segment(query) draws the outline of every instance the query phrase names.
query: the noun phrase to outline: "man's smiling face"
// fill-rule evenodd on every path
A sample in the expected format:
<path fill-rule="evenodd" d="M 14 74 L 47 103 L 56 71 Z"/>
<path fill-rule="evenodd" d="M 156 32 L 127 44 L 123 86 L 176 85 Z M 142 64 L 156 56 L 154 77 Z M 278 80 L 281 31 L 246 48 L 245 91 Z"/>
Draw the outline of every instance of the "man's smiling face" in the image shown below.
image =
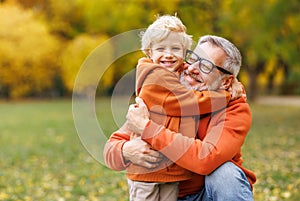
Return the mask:
<path fill-rule="evenodd" d="M 193 89 L 202 90 L 216 90 L 220 88 L 221 84 L 221 75 L 222 75 L 217 69 L 213 69 L 210 73 L 204 73 L 200 70 L 199 65 L 199 61 L 197 61 L 190 65 L 184 72 L 183 76 L 184 82 L 189 83 L 189 84 Z M 226 58 L 226 54 L 221 48 L 214 46 L 213 46 L 209 43 L 207 42 L 197 46 L 195 50 L 194 48 L 194 53 L 198 55 L 200 57 L 208 60 L 218 66 L 222 66 Z"/>

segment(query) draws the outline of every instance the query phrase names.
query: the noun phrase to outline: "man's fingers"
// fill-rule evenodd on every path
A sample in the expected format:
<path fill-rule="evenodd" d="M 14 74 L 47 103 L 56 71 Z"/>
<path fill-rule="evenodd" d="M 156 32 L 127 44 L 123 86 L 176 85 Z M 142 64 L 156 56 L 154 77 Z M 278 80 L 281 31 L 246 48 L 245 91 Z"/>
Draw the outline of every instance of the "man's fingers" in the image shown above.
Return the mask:
<path fill-rule="evenodd" d="M 149 155 L 145 155 L 144 158 L 144 159 L 146 162 L 155 163 L 159 162 L 159 158 Z"/>
<path fill-rule="evenodd" d="M 161 159 L 147 154 L 142 154 L 140 155 L 136 155 L 133 157 L 134 159 L 132 162 L 137 165 L 145 167 L 151 169 L 151 168 L 155 168 L 159 166 Z"/>
<path fill-rule="evenodd" d="M 129 104 L 129 109 L 127 110 L 131 110 L 136 107 L 136 104 L 131 104 L 130 106 Z"/>
<path fill-rule="evenodd" d="M 137 96 L 135 99 L 136 103 L 139 104 L 139 103 L 143 102 L 142 98 L 141 98 Z"/>
<path fill-rule="evenodd" d="M 144 102 L 142 98 L 138 97 L 136 97 L 135 100 L 137 104 L 141 107 L 146 107 L 147 109 L 147 107 Z"/>
<path fill-rule="evenodd" d="M 144 166 L 148 168 L 156 168 L 158 166 L 160 161 L 162 160 L 160 159 L 159 158 L 148 155 L 146 157 L 145 155 L 144 162 Z"/>
<path fill-rule="evenodd" d="M 148 155 L 158 158 L 161 158 L 161 156 L 160 152 L 150 149 L 148 152 Z"/>
<path fill-rule="evenodd" d="M 152 169 L 158 167 L 159 163 L 154 163 L 146 162 L 142 165 L 145 167 L 149 169 Z"/>
<path fill-rule="evenodd" d="M 163 157 L 162 156 L 159 152 L 151 149 L 150 148 L 149 144 L 145 150 L 143 150 L 142 154 L 143 152 L 143 156 L 144 160 L 152 163 L 156 163 L 161 161 Z"/>

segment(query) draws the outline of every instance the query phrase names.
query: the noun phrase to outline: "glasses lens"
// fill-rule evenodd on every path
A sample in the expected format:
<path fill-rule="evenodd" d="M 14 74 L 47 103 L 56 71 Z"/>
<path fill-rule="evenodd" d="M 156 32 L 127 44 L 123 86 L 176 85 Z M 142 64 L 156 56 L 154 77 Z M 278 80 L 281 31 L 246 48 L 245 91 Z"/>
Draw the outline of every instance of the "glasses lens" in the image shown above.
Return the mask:
<path fill-rule="evenodd" d="M 205 73 L 210 73 L 212 71 L 213 67 L 213 65 L 210 61 L 206 60 L 203 59 L 199 65 L 201 71 Z"/>
<path fill-rule="evenodd" d="M 196 55 L 192 52 L 187 52 L 186 55 L 185 59 L 187 63 L 191 64 L 197 62 L 198 59 Z"/>

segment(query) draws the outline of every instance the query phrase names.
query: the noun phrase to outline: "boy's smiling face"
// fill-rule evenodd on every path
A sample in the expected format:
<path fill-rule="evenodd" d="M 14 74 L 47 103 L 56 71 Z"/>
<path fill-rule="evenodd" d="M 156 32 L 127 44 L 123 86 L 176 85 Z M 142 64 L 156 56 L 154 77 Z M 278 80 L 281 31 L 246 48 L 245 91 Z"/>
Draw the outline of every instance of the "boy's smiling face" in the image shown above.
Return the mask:
<path fill-rule="evenodd" d="M 152 45 L 149 55 L 153 62 L 162 66 L 166 68 L 171 71 L 177 71 L 178 67 L 182 65 L 183 61 L 184 51 L 181 41 L 182 40 L 180 34 L 175 32 L 170 32 L 167 36 L 167 37 L 160 41 L 153 44 Z"/>

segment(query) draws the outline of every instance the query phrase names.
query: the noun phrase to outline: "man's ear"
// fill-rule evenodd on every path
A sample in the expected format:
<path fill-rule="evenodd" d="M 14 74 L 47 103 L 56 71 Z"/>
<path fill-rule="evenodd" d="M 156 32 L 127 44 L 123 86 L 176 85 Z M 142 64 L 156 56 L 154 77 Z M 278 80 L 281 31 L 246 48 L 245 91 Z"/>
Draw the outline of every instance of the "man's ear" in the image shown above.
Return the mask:
<path fill-rule="evenodd" d="M 234 78 L 234 76 L 232 75 L 228 76 L 225 76 L 222 80 L 221 88 L 225 89 L 226 90 L 230 88 L 233 82 Z"/>

